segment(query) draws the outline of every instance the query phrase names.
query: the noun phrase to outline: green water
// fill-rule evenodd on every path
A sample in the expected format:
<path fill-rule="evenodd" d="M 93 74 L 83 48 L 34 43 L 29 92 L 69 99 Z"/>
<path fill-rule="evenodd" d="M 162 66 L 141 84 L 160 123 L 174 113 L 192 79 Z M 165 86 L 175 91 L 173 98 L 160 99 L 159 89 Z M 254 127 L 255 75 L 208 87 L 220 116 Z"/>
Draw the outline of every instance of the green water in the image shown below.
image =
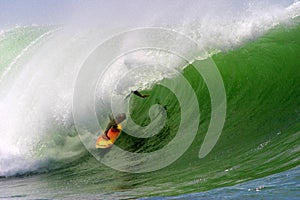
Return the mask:
<path fill-rule="evenodd" d="M 34 175 L 24 179 L 12 178 L 7 180 L 8 188 L 15 189 L 14 181 L 20 182 L 39 183 L 34 187 L 40 192 L 44 192 L 44 197 L 59 198 L 69 195 L 100 197 L 131 198 L 150 196 L 171 196 L 181 194 L 204 191 L 225 186 L 228 186 L 282 172 L 299 165 L 300 137 L 300 26 L 298 17 L 292 26 L 278 26 L 263 36 L 244 45 L 237 49 L 219 53 L 212 57 L 220 72 L 224 82 L 227 100 L 227 111 L 225 125 L 220 138 L 211 152 L 203 159 L 198 158 L 199 149 L 204 139 L 210 121 L 211 105 L 209 92 L 203 79 L 192 64 L 186 67 L 183 72 L 184 77 L 189 81 L 198 99 L 201 115 L 198 132 L 192 144 L 182 157 L 164 169 L 144 174 L 131 174 L 119 172 L 104 166 L 87 152 L 80 158 L 68 164 L 62 164 L 59 168 L 40 175 Z M 138 139 L 123 133 L 115 144 L 131 152 L 150 152 L 161 148 L 170 142 L 175 135 L 179 125 L 181 109 L 175 95 L 159 84 L 144 92 L 152 95 L 147 99 L 141 99 L 133 96 L 130 101 L 130 111 L 134 121 L 143 126 L 151 122 L 147 113 L 152 105 L 158 102 L 167 107 L 167 121 L 164 127 L 158 135 L 145 139 Z M 1 70 L 14 58 L 13 54 L 0 61 Z M 23 186 L 21 194 L 29 195 L 26 191 L 27 186 Z M 26 41 L 25 39 L 15 51 L 15 55 Z M 5 42 L 0 42 L 0 51 L 4 48 Z M 39 197 L 39 193 L 34 193 L 33 197 Z M 33 37 L 37 37 L 33 34 L 29 33 Z"/>
<path fill-rule="evenodd" d="M 92 157 L 86 157 L 82 163 L 61 171 L 57 171 L 52 173 L 59 181 L 67 179 L 71 184 L 78 185 L 78 193 L 104 193 L 109 192 L 127 194 L 135 196 L 167 196 L 208 190 L 219 187 L 227 186 L 281 172 L 299 165 L 300 112 L 300 60 L 298 56 L 300 49 L 300 25 L 292 27 L 278 27 L 256 41 L 250 41 L 239 49 L 217 54 L 213 58 L 220 71 L 224 81 L 228 101 L 226 122 L 220 139 L 210 154 L 202 159 L 198 158 L 199 147 L 205 136 L 210 118 L 210 100 L 208 90 L 202 78 L 192 65 L 188 66 L 184 71 L 184 75 L 190 82 L 200 102 L 201 118 L 197 135 L 193 143 L 186 153 L 178 160 L 166 168 L 154 172 L 143 174 L 133 174 L 121 173 L 103 166 Z M 133 121 L 141 125 L 145 125 L 151 121 L 148 115 L 149 108 L 158 101 L 162 104 L 167 106 L 168 119 L 162 131 L 154 137 L 145 139 L 137 139 L 123 133 L 116 144 L 125 149 L 135 152 L 150 152 L 161 148 L 171 140 L 176 132 L 180 118 L 180 110 L 178 102 L 173 94 L 162 86 L 157 85 L 152 90 L 146 91 L 152 95 L 146 100 L 135 97 L 131 100 L 131 109 Z M 63 178 L 61 174 L 67 174 L 73 178 Z"/>

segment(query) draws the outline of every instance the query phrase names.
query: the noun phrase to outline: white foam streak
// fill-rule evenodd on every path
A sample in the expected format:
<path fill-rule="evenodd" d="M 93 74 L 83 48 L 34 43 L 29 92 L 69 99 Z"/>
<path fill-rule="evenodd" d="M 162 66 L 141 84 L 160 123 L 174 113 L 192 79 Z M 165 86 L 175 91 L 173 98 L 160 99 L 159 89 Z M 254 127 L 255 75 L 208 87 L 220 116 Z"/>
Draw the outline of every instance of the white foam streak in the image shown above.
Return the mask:
<path fill-rule="evenodd" d="M 260 4 L 258 5 L 250 3 L 245 11 L 235 15 L 223 17 L 219 15 L 209 15 L 192 22 L 187 19 L 184 26 L 177 28 L 175 25 L 174 29 L 182 33 L 187 35 L 194 40 L 206 50 L 210 52 L 218 50 L 224 51 L 236 48 L 247 42 L 247 41 L 254 40 L 261 36 L 274 27 L 279 24 L 289 24 L 291 19 L 300 15 L 300 2 L 298 1 L 286 8 L 276 6 L 270 7 L 264 7 Z"/>
<path fill-rule="evenodd" d="M 56 136 L 67 137 L 55 131 L 64 129 L 68 133 L 73 126 L 72 111 L 72 101 L 74 85 L 77 73 L 87 57 L 99 44 L 112 35 L 124 30 L 120 28 L 104 26 L 96 30 L 82 30 L 78 29 L 70 30 L 64 29 L 55 33 L 51 31 L 32 41 L 31 45 L 23 50 L 5 71 L 9 72 L 15 65 L 20 65 L 19 70 L 14 74 L 13 78 L 5 79 L 7 73 L 5 72 L 1 75 L 0 102 L 0 176 L 7 176 L 36 170 L 48 159 L 59 160 L 60 152 L 54 141 Z M 187 15 L 184 19 L 184 23 L 168 25 L 166 27 L 186 35 L 196 41 L 205 49 L 210 52 L 233 49 L 262 35 L 279 23 L 288 23 L 290 19 L 300 15 L 300 2 L 297 1 L 287 8 L 273 7 L 266 9 L 250 5 L 240 14 L 224 18 L 219 15 L 203 15 L 200 19 L 189 18 L 187 9 Z M 115 81 L 111 76 L 122 76 L 125 72 L 130 76 L 127 82 L 122 82 L 117 90 L 119 95 L 125 95 L 131 90 L 148 88 L 151 83 L 173 75 L 165 68 L 177 68 L 186 64 L 174 55 L 170 56 L 164 52 L 151 51 L 147 50 L 133 53 L 124 58 L 120 58 L 113 63 L 108 76 L 103 79 L 100 85 L 104 89 L 98 93 L 98 98 L 106 98 L 111 95 L 110 91 L 114 86 Z M 19 63 L 22 57 L 26 56 L 26 51 L 48 34 L 54 34 L 52 38 L 36 50 L 34 54 L 23 63 Z M 153 26 L 159 26 L 166 29 L 165 21 L 161 24 L 156 14 Z M 135 67 L 141 65 L 153 72 L 143 71 L 134 71 Z M 159 60 L 160 65 L 166 67 L 162 70 L 157 66 L 153 66 L 152 60 Z M 136 38 L 128 38 L 123 45 L 125 45 Z M 5 32 L 1 31 L 1 37 L 5 37 Z M 106 66 L 100 66 L 104 70 Z M 149 19 L 152 23 L 154 19 Z"/>
<path fill-rule="evenodd" d="M 62 32 L 44 44 L 26 63 L 22 63 L 21 69 L 15 75 L 14 79 L 4 79 L 2 83 L 9 87 L 9 91 L 3 92 L 0 101 L 0 131 L 1 136 L 0 145 L 0 176 L 4 176 L 23 172 L 25 168 L 29 170 L 36 170 L 37 163 L 41 163 L 50 158 L 59 160 L 66 152 L 58 152 L 60 148 L 55 148 L 55 136 L 51 136 L 55 130 L 66 129 L 73 123 L 72 118 L 72 98 L 73 84 L 75 80 L 77 71 L 80 67 L 82 62 L 93 45 L 92 42 L 85 44 L 77 41 L 77 36 L 70 37 L 70 33 Z M 39 152 L 41 146 L 45 146 L 47 150 Z"/>

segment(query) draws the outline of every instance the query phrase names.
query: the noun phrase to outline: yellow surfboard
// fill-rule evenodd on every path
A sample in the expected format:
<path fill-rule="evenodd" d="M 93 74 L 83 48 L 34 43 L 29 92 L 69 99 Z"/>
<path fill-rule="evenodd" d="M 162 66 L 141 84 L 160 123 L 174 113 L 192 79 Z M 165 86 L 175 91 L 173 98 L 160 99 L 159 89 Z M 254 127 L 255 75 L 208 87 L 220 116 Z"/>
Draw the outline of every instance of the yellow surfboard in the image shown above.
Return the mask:
<path fill-rule="evenodd" d="M 112 146 L 119 136 L 121 132 L 122 128 L 120 124 L 119 123 L 117 128 L 110 128 L 107 134 L 110 139 L 107 138 L 104 132 L 100 134 L 100 135 L 97 140 L 95 145 L 97 149 L 98 148 L 103 148 L 101 149 L 110 148 Z"/>

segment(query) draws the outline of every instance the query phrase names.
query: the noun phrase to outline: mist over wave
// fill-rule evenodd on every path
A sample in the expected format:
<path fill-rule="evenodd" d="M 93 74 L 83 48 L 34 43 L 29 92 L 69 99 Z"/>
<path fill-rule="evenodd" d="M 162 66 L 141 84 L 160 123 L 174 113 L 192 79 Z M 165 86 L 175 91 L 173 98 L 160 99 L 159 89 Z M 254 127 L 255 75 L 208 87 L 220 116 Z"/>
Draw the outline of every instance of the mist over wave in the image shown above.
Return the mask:
<path fill-rule="evenodd" d="M 81 17 L 79 8 L 66 20 L 66 24 L 61 26 L 34 26 L 18 27 L 8 30 L 0 30 L 0 132 L 1 136 L 0 145 L 0 176 L 10 176 L 39 170 L 46 171 L 50 163 L 66 163 L 71 162 L 87 154 L 77 135 L 73 122 L 72 103 L 74 84 L 78 73 L 87 56 L 101 43 L 116 34 L 139 27 L 161 27 L 184 34 L 197 42 L 206 52 L 199 52 L 199 59 L 203 59 L 208 56 L 235 49 L 262 36 L 277 25 L 282 24 L 288 27 L 293 25 L 292 19 L 300 15 L 300 2 L 296 1 L 290 5 L 271 4 L 265 2 L 247 3 L 238 6 L 239 10 L 235 11 L 238 7 L 229 5 L 224 1 L 217 1 L 218 3 L 216 7 L 203 3 L 186 5 L 181 2 L 173 6 L 169 6 L 152 16 L 150 11 L 135 22 L 135 14 L 129 15 L 122 25 L 113 21 L 107 22 L 105 17 L 98 21 L 98 15 L 93 12 L 87 15 L 93 18 L 87 23 L 86 18 L 75 22 Z M 115 61 L 109 71 L 105 71 L 107 66 L 102 66 L 103 73 L 107 73 L 106 79 L 102 80 L 97 98 L 101 102 L 109 102 L 112 95 L 110 88 L 114 87 L 112 77 L 127 73 L 132 69 L 139 68 L 131 73 L 132 79 L 124 82 L 123 87 L 114 94 L 124 97 L 129 94 L 131 90 L 142 89 L 149 89 L 156 83 L 165 78 L 173 77 L 172 69 L 183 70 L 188 64 L 163 52 L 147 50 L 136 52 Z M 171 71 L 153 65 L 153 60 L 158 60 Z M 125 45 L 136 38 L 128 38 L 121 43 Z M 64 164 L 55 164 L 50 167 L 54 169 Z M 116 16 L 112 20 L 120 19 L 122 14 Z M 136 8 L 136 13 L 143 12 Z M 266 4 L 270 7 L 261 7 Z M 87 12 L 83 7 L 83 13 Z M 173 13 L 178 10 L 178 14 Z"/>

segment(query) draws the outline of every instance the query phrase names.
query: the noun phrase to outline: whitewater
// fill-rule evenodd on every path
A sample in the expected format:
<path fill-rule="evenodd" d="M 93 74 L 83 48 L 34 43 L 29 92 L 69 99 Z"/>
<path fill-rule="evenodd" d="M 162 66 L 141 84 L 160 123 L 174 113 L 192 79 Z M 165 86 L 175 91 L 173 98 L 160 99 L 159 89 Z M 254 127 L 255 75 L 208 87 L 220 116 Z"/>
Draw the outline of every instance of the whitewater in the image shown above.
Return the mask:
<path fill-rule="evenodd" d="M 143 17 L 133 22 L 130 17 L 122 23 L 106 22 L 87 12 L 90 21 L 80 20 L 79 11 L 86 12 L 84 8 L 77 7 L 73 15 L 61 24 L 49 24 L 17 26 L 0 29 L 0 197 L 28 199 L 47 198 L 51 199 L 144 198 L 150 197 L 207 198 L 220 197 L 232 190 L 239 190 L 236 197 L 229 194 L 228 198 L 254 198 L 248 194 L 274 199 L 267 191 L 281 191 L 283 186 L 276 183 L 277 178 L 290 186 L 284 190 L 290 198 L 296 198 L 299 170 L 300 106 L 299 58 L 300 42 L 300 2 L 276 3 L 250 1 L 240 6 L 240 10 L 222 1 L 215 1 L 216 7 L 209 4 L 192 2 L 188 5 L 178 1 L 174 6 L 163 9 L 151 18 Z M 108 114 L 127 113 L 128 119 L 123 125 L 124 129 L 114 148 L 103 157 L 94 147 L 95 141 L 108 122 Z M 220 125 L 222 130 L 207 143 L 205 138 L 216 125 Z M 130 95 L 135 89 L 151 95 L 147 100 Z M 203 142 L 212 148 L 201 157 L 199 151 Z M 205 66 L 214 66 L 216 71 L 205 71 Z M 152 153 L 162 151 L 158 159 Z M 152 155 L 150 160 L 139 155 Z M 175 142 L 179 138 L 186 146 Z M 164 152 L 164 148 L 169 145 L 170 149 Z M 272 186 L 266 182 L 275 181 Z M 204 73 L 214 73 L 211 77 Z M 258 191 L 266 191 L 260 196 Z M 165 165 L 160 163 L 171 161 Z"/>

